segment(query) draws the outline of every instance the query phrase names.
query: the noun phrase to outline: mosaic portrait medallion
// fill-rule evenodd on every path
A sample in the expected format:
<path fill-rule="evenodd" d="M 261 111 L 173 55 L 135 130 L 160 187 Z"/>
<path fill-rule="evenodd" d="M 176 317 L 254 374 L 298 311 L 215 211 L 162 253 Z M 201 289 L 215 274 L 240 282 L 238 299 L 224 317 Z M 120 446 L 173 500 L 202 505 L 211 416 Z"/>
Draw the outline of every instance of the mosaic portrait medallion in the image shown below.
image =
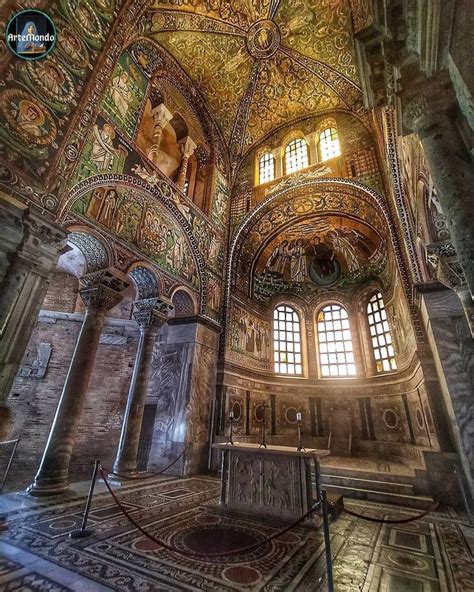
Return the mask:
<path fill-rule="evenodd" d="M 27 145 L 44 146 L 52 143 L 56 137 L 57 131 L 51 112 L 43 105 L 37 102 L 33 96 L 21 90 L 15 89 L 8 89 L 3 92 L 0 98 L 1 110 L 7 123 L 9 131 Z"/>
<path fill-rule="evenodd" d="M 279 46 L 281 37 L 278 27 L 272 20 L 260 20 L 251 25 L 247 33 L 247 48 L 251 56 L 257 59 L 267 59 L 274 55 Z"/>

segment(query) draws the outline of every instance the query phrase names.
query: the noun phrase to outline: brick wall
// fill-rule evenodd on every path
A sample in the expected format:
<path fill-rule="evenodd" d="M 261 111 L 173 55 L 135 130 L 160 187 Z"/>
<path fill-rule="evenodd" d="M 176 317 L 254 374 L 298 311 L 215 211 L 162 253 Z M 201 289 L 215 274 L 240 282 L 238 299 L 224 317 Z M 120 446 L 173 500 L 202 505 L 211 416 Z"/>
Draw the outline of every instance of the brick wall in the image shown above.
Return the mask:
<path fill-rule="evenodd" d="M 22 488 L 30 484 L 37 470 L 48 436 L 77 338 L 82 324 L 83 315 L 41 311 L 23 361 L 23 374 L 28 374 L 28 370 L 36 356 L 37 344 L 50 343 L 53 349 L 44 378 L 23 377 L 21 368 L 16 378 L 7 403 L 13 414 L 9 437 L 21 437 L 16 457 L 5 487 L 6 491 Z M 84 409 L 81 418 L 76 442 L 71 463 L 71 482 L 89 477 L 93 460 L 98 457 L 109 467 L 113 461 L 118 442 L 136 348 L 137 329 L 134 321 L 107 319 L 103 332 Z M 0 475 L 4 467 L 5 458 L 0 458 Z"/>
<path fill-rule="evenodd" d="M 55 272 L 52 277 L 50 284 L 42 305 L 42 309 L 56 311 L 73 313 L 75 311 L 79 284 L 78 279 L 73 275 L 62 272 Z"/>

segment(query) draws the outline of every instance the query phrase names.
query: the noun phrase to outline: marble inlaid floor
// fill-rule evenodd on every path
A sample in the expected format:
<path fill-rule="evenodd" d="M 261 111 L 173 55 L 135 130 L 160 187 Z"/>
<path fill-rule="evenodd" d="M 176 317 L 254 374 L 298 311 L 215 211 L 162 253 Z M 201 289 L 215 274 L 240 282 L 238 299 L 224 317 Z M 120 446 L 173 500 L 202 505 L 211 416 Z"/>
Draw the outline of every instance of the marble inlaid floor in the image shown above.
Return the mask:
<path fill-rule="evenodd" d="M 120 512 L 102 484 L 94 500 L 90 518 L 93 535 L 83 539 L 69 539 L 68 533 L 80 523 L 84 499 L 79 494 L 47 501 L 28 498 L 23 494 L 0 496 L 0 506 L 8 515 L 9 530 L 0 534 L 0 591 L 95 591 L 110 590 L 137 592 L 192 590 L 312 591 L 325 590 L 325 569 L 322 534 L 318 530 L 299 527 L 266 545 L 250 552 L 204 562 L 193 557 L 185 557 L 150 541 L 134 528 Z M 474 529 L 468 526 L 467 517 L 450 509 L 409 524 L 390 525 L 368 522 L 343 514 L 330 526 L 336 592 L 468 592 L 474 589 L 473 539 Z M 238 549 L 262 539 L 282 528 L 280 523 L 264 523 L 243 517 L 222 513 L 216 506 L 218 483 L 215 479 L 200 477 L 185 479 L 163 477 L 150 481 L 115 489 L 130 513 L 141 526 L 176 548 L 193 553 L 211 553 Z M 346 505 L 355 511 L 377 517 L 405 517 L 418 512 L 380 504 L 346 500 Z"/>

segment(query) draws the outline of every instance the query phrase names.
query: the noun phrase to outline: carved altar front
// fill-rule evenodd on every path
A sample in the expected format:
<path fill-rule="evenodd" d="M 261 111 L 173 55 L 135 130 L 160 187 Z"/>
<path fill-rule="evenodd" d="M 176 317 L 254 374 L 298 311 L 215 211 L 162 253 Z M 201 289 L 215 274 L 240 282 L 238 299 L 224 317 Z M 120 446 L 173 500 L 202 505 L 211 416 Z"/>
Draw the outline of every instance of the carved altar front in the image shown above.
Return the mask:
<path fill-rule="evenodd" d="M 213 447 L 222 450 L 221 498 L 220 503 L 231 510 L 262 517 L 270 517 L 288 521 L 296 520 L 308 511 L 317 499 L 320 481 L 319 458 L 330 454 L 330 450 L 320 450 L 314 449 L 298 451 L 294 448 L 279 446 L 260 447 L 256 444 L 245 443 L 232 445 L 224 444 L 214 444 Z"/>

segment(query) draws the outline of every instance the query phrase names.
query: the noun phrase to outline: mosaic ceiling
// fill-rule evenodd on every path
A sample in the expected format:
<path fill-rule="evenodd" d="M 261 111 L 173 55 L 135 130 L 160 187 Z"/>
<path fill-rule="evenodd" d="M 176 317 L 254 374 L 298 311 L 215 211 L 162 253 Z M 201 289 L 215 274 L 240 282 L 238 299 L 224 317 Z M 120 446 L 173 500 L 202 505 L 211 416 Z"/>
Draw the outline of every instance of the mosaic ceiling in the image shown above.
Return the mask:
<path fill-rule="evenodd" d="M 353 55 L 351 9 L 347 0 L 155 0 L 145 18 L 145 33 L 167 50 L 185 70 L 207 101 L 229 145 L 234 158 L 244 153 L 277 127 L 304 116 L 335 109 L 353 109 L 359 106 L 360 94 Z"/>

